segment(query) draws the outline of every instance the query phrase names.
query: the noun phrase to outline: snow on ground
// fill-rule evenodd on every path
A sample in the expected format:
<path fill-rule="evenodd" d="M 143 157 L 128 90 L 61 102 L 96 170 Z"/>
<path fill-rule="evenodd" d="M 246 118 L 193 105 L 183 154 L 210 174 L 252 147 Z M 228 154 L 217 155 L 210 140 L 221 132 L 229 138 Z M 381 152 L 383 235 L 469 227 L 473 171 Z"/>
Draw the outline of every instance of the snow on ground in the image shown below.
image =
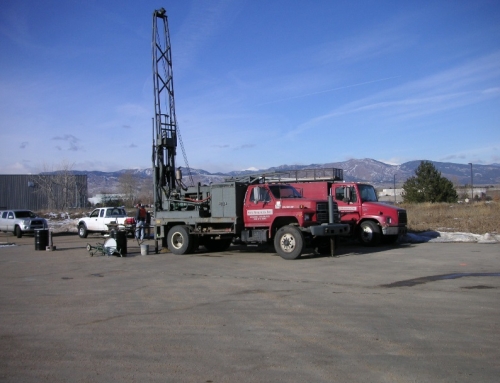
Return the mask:
<path fill-rule="evenodd" d="M 487 233 L 483 235 L 469 233 L 455 232 L 428 231 L 421 233 L 408 233 L 405 237 L 400 240 L 400 243 L 421 243 L 425 242 L 440 243 L 462 242 L 487 244 L 490 243 L 500 243 L 500 235 Z"/>
<path fill-rule="evenodd" d="M 77 233 L 77 227 L 79 219 L 80 218 L 72 219 L 68 217 L 66 217 L 68 218 L 52 220 L 54 219 L 47 219 L 48 223 L 49 229 L 53 231 L 53 233 Z"/>

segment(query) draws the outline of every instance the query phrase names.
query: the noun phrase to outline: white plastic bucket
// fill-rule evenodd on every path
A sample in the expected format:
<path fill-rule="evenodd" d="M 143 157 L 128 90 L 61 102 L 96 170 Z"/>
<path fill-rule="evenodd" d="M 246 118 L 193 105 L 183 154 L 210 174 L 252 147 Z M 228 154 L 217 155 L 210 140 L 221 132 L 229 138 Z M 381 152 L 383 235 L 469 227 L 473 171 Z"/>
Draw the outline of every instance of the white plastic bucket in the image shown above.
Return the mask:
<path fill-rule="evenodd" d="M 148 255 L 149 251 L 149 245 L 147 244 L 142 244 L 140 245 L 141 251 L 141 255 Z"/>

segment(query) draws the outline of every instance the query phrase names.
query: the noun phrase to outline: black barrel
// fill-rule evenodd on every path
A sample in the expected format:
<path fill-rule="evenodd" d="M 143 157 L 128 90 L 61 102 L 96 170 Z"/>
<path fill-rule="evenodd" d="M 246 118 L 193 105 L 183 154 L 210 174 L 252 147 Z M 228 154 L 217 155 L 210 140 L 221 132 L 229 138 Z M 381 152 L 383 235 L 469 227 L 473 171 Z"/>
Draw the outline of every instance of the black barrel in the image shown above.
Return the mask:
<path fill-rule="evenodd" d="M 122 256 L 126 256 L 127 254 L 127 232 L 125 231 L 119 230 L 121 231 L 114 231 L 114 237 L 117 243 L 117 247 L 116 249 Z"/>
<path fill-rule="evenodd" d="M 48 246 L 49 230 L 47 229 L 38 229 L 34 231 L 35 243 L 35 250 L 41 250 L 45 251 L 47 246 Z"/>

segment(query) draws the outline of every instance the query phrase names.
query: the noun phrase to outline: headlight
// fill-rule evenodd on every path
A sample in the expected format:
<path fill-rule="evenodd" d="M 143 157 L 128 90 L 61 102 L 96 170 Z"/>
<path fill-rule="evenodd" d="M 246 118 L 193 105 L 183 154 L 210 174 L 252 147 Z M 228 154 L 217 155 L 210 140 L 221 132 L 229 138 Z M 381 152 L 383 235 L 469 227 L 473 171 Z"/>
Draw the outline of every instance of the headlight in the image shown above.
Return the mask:
<path fill-rule="evenodd" d="M 30 220 L 28 219 L 27 219 L 23 220 L 24 227 L 25 226 L 29 226 L 30 222 Z"/>
<path fill-rule="evenodd" d="M 307 221 L 311 221 L 311 214 L 304 214 L 304 220 Z"/>
<path fill-rule="evenodd" d="M 392 218 L 391 217 L 387 217 L 386 220 L 387 223 L 390 224 L 392 223 Z"/>

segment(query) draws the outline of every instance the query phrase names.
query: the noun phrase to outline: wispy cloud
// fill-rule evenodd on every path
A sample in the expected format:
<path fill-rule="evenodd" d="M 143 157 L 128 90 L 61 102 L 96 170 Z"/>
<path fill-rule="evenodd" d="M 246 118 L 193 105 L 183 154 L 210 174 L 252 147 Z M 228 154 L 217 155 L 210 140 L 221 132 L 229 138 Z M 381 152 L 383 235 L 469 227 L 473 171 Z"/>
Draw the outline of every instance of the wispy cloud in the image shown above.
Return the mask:
<path fill-rule="evenodd" d="M 265 105 L 301 98 L 335 91 L 347 89 L 364 85 L 372 84 L 378 82 L 385 81 L 401 77 L 402 76 L 394 76 L 392 77 L 383 78 L 375 80 L 367 81 L 359 83 L 336 87 L 334 88 L 313 92 L 286 98 L 275 100 L 258 104 L 255 106 L 260 106 Z"/>
<path fill-rule="evenodd" d="M 52 140 L 61 141 L 65 141 L 68 145 L 66 149 L 66 150 L 71 151 L 78 151 L 83 149 L 84 148 L 79 145 L 80 139 L 72 135 L 68 134 L 66 134 L 66 135 L 53 137 Z M 57 145 L 56 148 L 60 150 L 64 150 L 61 146 Z"/>
<path fill-rule="evenodd" d="M 496 52 L 470 62 L 415 81 L 409 82 L 347 104 L 334 109 L 328 113 L 313 118 L 302 124 L 290 133 L 289 138 L 301 132 L 312 128 L 319 123 L 344 115 L 366 113 L 378 113 L 378 118 L 398 120 L 402 121 L 470 105 L 494 98 L 500 97 L 500 93 L 496 87 L 491 87 L 491 82 L 500 80 L 500 52 Z"/>
<path fill-rule="evenodd" d="M 234 150 L 247 149 L 256 147 L 256 145 L 254 144 L 244 144 L 239 146 L 235 148 L 234 149 Z"/>

